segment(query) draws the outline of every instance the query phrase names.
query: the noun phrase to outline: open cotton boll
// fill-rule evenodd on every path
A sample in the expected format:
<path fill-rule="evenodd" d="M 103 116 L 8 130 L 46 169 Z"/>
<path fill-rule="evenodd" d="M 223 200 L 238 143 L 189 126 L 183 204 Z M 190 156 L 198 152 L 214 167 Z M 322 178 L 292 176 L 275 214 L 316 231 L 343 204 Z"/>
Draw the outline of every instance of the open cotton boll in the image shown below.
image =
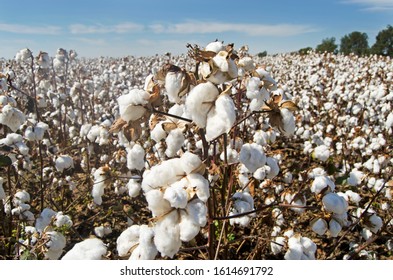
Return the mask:
<path fill-rule="evenodd" d="M 319 235 L 324 235 L 328 229 L 328 225 L 326 221 L 324 219 L 320 218 L 316 219 L 314 219 L 311 223 L 311 228 L 313 231 Z"/>
<path fill-rule="evenodd" d="M 214 84 L 210 82 L 205 82 L 207 83 L 202 83 L 194 87 L 190 92 L 186 100 L 186 107 L 185 111 L 187 114 L 193 121 L 196 125 L 204 129 L 206 126 L 208 112 L 213 109 L 214 104 L 219 94 L 219 92 L 217 88 Z"/>
<path fill-rule="evenodd" d="M 42 140 L 45 132 L 49 127 L 48 125 L 42 122 L 38 122 L 36 125 L 27 127 L 24 134 L 26 139 L 30 141 L 37 141 Z"/>
<path fill-rule="evenodd" d="M 329 147 L 328 147 L 325 145 L 320 145 L 315 148 L 312 154 L 313 157 L 323 162 L 325 162 L 330 156 L 330 152 Z"/>
<path fill-rule="evenodd" d="M 16 192 L 13 199 L 13 204 L 16 206 L 18 206 L 25 203 L 30 201 L 30 196 L 28 192 L 24 190 L 22 190 L 17 192 Z"/>
<path fill-rule="evenodd" d="M 55 161 L 55 166 L 57 171 L 62 172 L 67 169 L 74 167 L 73 158 L 67 155 L 61 155 L 57 157 Z"/>
<path fill-rule="evenodd" d="M 73 248 L 65 254 L 62 258 L 62 260 L 99 260 L 103 258 L 103 257 L 107 252 L 107 248 L 103 242 L 103 241 L 97 238 L 90 238 L 92 239 L 87 239 L 75 244 Z"/>
<path fill-rule="evenodd" d="M 350 172 L 349 177 L 347 180 L 347 183 L 351 186 L 355 186 L 359 185 L 365 176 L 363 172 L 360 171 L 355 168 Z"/>
<path fill-rule="evenodd" d="M 366 227 L 371 231 L 371 232 L 376 233 L 380 230 L 383 224 L 383 221 L 378 215 L 374 214 L 370 215 L 372 216 L 367 217 Z"/>
<path fill-rule="evenodd" d="M 0 114 L 0 124 L 2 124 L 9 127 L 13 132 L 17 131 L 21 125 L 25 122 L 26 118 L 26 116 L 19 109 L 15 108 L 8 104 L 3 107 L 2 108 Z"/>
<path fill-rule="evenodd" d="M 282 108 L 280 111 L 282 123 L 283 125 L 283 129 L 282 134 L 283 132 L 284 136 L 289 137 L 293 135 L 295 131 L 296 127 L 295 119 L 293 113 L 289 110 L 285 108 Z"/>
<path fill-rule="evenodd" d="M 307 259 L 312 260 L 316 259 L 315 258 L 315 254 L 317 249 L 317 246 L 310 238 L 306 237 L 300 237 L 300 242 L 302 246 L 303 252 L 303 254 L 307 256 Z"/>
<path fill-rule="evenodd" d="M 272 179 L 276 177 L 279 174 L 280 170 L 279 166 L 278 165 L 277 159 L 271 157 L 267 157 L 266 160 L 266 164 L 270 169 L 269 173 L 267 168 L 266 171 L 266 178 L 268 179 Z"/>
<path fill-rule="evenodd" d="M 348 208 L 348 204 L 346 200 L 341 196 L 335 193 L 327 193 L 322 199 L 322 203 L 324 207 L 327 212 L 331 212 L 337 214 L 342 214 L 346 212 Z"/>
<path fill-rule="evenodd" d="M 351 201 L 357 205 L 358 205 L 361 199 L 361 197 L 358 193 L 354 192 L 351 190 L 347 190 L 345 193 L 345 194 L 348 198 Z"/>
<path fill-rule="evenodd" d="M 239 161 L 239 156 L 238 152 L 234 149 L 232 149 L 231 145 L 228 145 L 226 149 L 226 155 L 228 164 L 232 164 L 240 162 Z M 223 151 L 220 155 L 220 158 L 223 162 L 225 159 L 225 151 Z"/>
<path fill-rule="evenodd" d="M 181 129 L 179 128 L 177 128 L 170 131 L 166 139 L 167 148 L 165 152 L 165 153 L 168 157 L 172 157 L 176 155 L 183 145 L 185 140 L 185 138 Z"/>
<path fill-rule="evenodd" d="M 222 42 L 220 41 L 210 42 L 205 48 L 205 51 L 211 51 L 217 53 L 224 50 L 225 48 Z"/>
<path fill-rule="evenodd" d="M 254 172 L 259 168 L 266 164 L 266 156 L 263 150 L 262 146 L 259 145 L 255 143 L 250 143 L 252 144 L 247 143 L 242 146 L 239 157 L 240 162 L 244 164 L 244 165 L 249 171 L 253 173 Z"/>
<path fill-rule="evenodd" d="M 94 182 L 93 185 L 92 193 L 91 193 L 95 203 L 98 205 L 102 205 L 102 198 L 106 185 L 110 182 L 108 182 L 106 174 L 107 173 L 104 169 L 107 167 L 101 167 L 96 170 L 93 173 Z"/>
<path fill-rule="evenodd" d="M 166 93 L 170 102 L 173 103 L 179 103 L 180 101 L 179 93 L 182 88 L 183 84 L 182 83 L 184 76 L 185 75 L 183 71 L 170 71 L 166 74 L 165 79 L 165 87 Z"/>
<path fill-rule="evenodd" d="M 253 142 L 261 146 L 266 146 L 269 142 L 269 137 L 267 133 L 265 131 L 261 130 L 256 130 L 253 136 Z"/>
<path fill-rule="evenodd" d="M 179 223 L 179 214 L 177 211 L 173 211 L 158 220 L 154 228 L 155 234 L 154 239 L 154 243 L 157 249 L 161 254 L 162 258 L 163 257 L 167 256 L 171 258 L 179 251 L 181 245 Z"/>
<path fill-rule="evenodd" d="M 335 185 L 333 181 L 328 177 L 323 175 L 319 176 L 316 176 L 311 186 L 311 191 L 316 194 L 318 194 L 327 187 L 329 187 L 332 192 L 335 190 Z"/>
<path fill-rule="evenodd" d="M 135 197 L 139 195 L 141 188 L 141 184 L 135 179 L 130 179 L 127 184 L 128 192 L 130 197 Z"/>
<path fill-rule="evenodd" d="M 70 228 L 73 224 L 73 223 L 69 215 L 64 215 L 61 211 L 57 213 L 55 217 L 55 225 L 58 227 L 67 226 L 65 227 Z"/>
<path fill-rule="evenodd" d="M 163 129 L 162 124 L 164 122 L 159 122 L 151 131 L 150 133 L 151 139 L 158 143 L 159 142 L 167 137 L 167 132 Z"/>
<path fill-rule="evenodd" d="M 206 133 L 206 139 L 208 142 L 219 136 L 224 133 L 228 133 L 233 125 L 236 119 L 235 106 L 232 99 L 229 95 L 225 94 L 221 94 L 215 102 L 215 107 L 209 112 L 207 116 Z"/>
<path fill-rule="evenodd" d="M 200 230 L 200 226 L 194 223 L 193 219 L 188 215 L 186 211 L 180 211 L 180 224 L 179 222 L 180 237 L 181 241 L 185 242 L 189 242 L 191 240 L 198 234 Z"/>
<path fill-rule="evenodd" d="M 186 174 L 189 174 L 195 172 L 201 167 L 202 163 L 201 159 L 196 155 L 192 153 L 187 151 L 181 156 L 180 161 L 181 166 Z"/>
<path fill-rule="evenodd" d="M 273 240 L 270 244 L 270 247 L 273 254 L 276 255 L 280 253 L 284 247 L 286 242 L 286 238 L 284 237 L 279 236 L 274 239 L 274 243 Z"/>
<path fill-rule="evenodd" d="M 172 185 L 165 190 L 163 198 L 167 200 L 170 203 L 171 207 L 178 208 L 185 208 L 187 204 L 189 198 L 188 194 L 186 190 L 185 182 L 182 180 L 172 184 Z"/>
<path fill-rule="evenodd" d="M 390 112 L 386 119 L 385 123 L 385 127 L 388 131 L 389 129 L 389 128 L 393 127 L 393 112 Z"/>
<path fill-rule="evenodd" d="M 146 225 L 142 225 L 140 226 L 139 235 L 139 245 L 133 250 L 131 255 L 129 259 L 132 260 L 150 260 L 154 259 L 158 252 L 158 251 L 153 241 L 154 239 L 154 229 Z"/>
<path fill-rule="evenodd" d="M 196 194 L 199 199 L 204 202 L 208 202 L 207 201 L 210 195 L 209 188 L 209 183 L 201 174 L 197 173 L 193 173 L 188 175 L 187 175 L 186 179 L 187 179 L 189 183 L 188 182 L 189 187 L 197 189 L 196 190 Z"/>
<path fill-rule="evenodd" d="M 154 217 L 160 216 L 168 212 L 172 209 L 171 205 L 168 200 L 164 199 L 164 194 L 161 190 L 157 189 L 153 189 L 144 194 L 148 203 L 148 207 Z"/>
<path fill-rule="evenodd" d="M 285 254 L 284 257 L 285 260 L 301 260 L 303 255 L 303 249 L 300 240 L 296 237 L 292 237 L 288 239 L 288 246 L 289 248 Z"/>
<path fill-rule="evenodd" d="M 121 118 L 127 122 L 136 120 L 142 117 L 147 109 L 142 106 L 147 104 L 150 97 L 149 93 L 143 90 L 137 89 L 132 89 L 128 94 L 118 97 L 119 113 Z"/>
<path fill-rule="evenodd" d="M 233 195 L 232 199 L 234 200 L 233 207 L 229 215 L 231 216 L 234 215 L 247 212 L 254 210 L 254 202 L 252 196 L 247 192 L 238 192 Z M 251 220 L 251 217 L 255 216 L 255 213 L 247 215 L 240 217 L 231 219 L 230 222 L 231 225 L 238 224 L 243 227 L 247 227 Z"/>
<path fill-rule="evenodd" d="M 132 225 L 122 232 L 116 241 L 117 251 L 120 257 L 123 257 L 127 255 L 132 247 L 139 243 L 140 230 L 140 226 L 138 225 Z"/>
<path fill-rule="evenodd" d="M 127 168 L 131 170 L 142 170 L 145 166 L 145 159 L 144 161 L 145 155 L 145 151 L 141 145 L 139 144 L 135 144 L 131 149 L 127 148 Z"/>
<path fill-rule="evenodd" d="M 341 232 L 342 228 L 341 224 L 334 219 L 331 219 L 329 223 L 329 232 L 332 237 L 337 237 L 340 232 Z"/>
<path fill-rule="evenodd" d="M 42 233 L 44 230 L 50 223 L 52 219 L 52 217 L 56 216 L 56 212 L 53 210 L 49 208 L 45 208 L 41 213 L 39 217 L 36 219 L 35 226 L 36 230 L 40 233 Z"/>
<path fill-rule="evenodd" d="M 45 254 L 46 259 L 55 260 L 59 259 L 61 255 L 66 244 L 66 239 L 61 233 L 54 231 L 49 231 L 51 232 L 46 232 L 45 234 L 49 239 L 47 243 L 46 241 L 46 246 L 48 250 Z"/>
<path fill-rule="evenodd" d="M 103 238 L 103 237 L 112 233 L 112 229 L 110 225 L 109 224 L 105 224 L 94 228 L 94 232 L 97 237 Z"/>

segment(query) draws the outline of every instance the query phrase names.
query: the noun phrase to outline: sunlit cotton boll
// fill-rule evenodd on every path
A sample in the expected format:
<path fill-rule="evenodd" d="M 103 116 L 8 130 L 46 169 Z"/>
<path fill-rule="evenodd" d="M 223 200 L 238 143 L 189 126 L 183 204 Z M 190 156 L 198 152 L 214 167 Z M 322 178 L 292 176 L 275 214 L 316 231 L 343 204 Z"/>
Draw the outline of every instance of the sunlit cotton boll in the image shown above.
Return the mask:
<path fill-rule="evenodd" d="M 73 223 L 69 215 L 64 215 L 61 211 L 57 213 L 55 217 L 55 223 L 56 227 L 61 227 L 65 226 L 66 228 L 70 228 L 73 224 Z"/>
<path fill-rule="evenodd" d="M 30 141 L 37 141 L 42 140 L 45 132 L 49 127 L 46 123 L 40 122 L 39 122 L 34 126 L 29 126 L 25 131 L 25 138 L 29 140 Z"/>
<path fill-rule="evenodd" d="M 319 175 L 321 176 L 316 176 L 311 186 L 311 191 L 316 194 L 318 194 L 327 187 L 329 187 L 331 192 L 335 190 L 335 185 L 333 181 L 328 177 L 324 175 Z"/>
<path fill-rule="evenodd" d="M 94 232 L 97 237 L 102 238 L 107 235 L 108 235 L 112 233 L 112 229 L 110 225 L 109 224 L 105 224 L 94 228 Z"/>
<path fill-rule="evenodd" d="M 355 186 L 359 185 L 365 176 L 364 173 L 360 171 L 355 168 L 350 172 L 349 177 L 347 180 L 347 183 L 351 186 Z"/>
<path fill-rule="evenodd" d="M 172 184 L 172 185 L 165 190 L 163 198 L 170 202 L 171 207 L 178 208 L 185 208 L 189 199 L 188 194 L 186 191 L 185 181 L 181 180 Z"/>
<path fill-rule="evenodd" d="M 268 179 L 272 179 L 276 177 L 279 174 L 280 170 L 277 159 L 271 157 L 267 157 L 266 160 L 266 167 L 265 165 L 266 173 L 266 178 Z"/>
<path fill-rule="evenodd" d="M 201 159 L 196 155 L 192 153 L 187 151 L 181 156 L 180 161 L 182 168 L 186 174 L 189 174 L 195 172 L 201 167 L 202 163 Z"/>
<path fill-rule="evenodd" d="M 316 233 L 319 235 L 324 235 L 328 229 L 328 225 L 326 221 L 324 219 L 320 218 L 316 219 L 311 222 L 311 229 Z"/>
<path fill-rule="evenodd" d="M 274 255 L 276 255 L 280 253 L 283 249 L 286 243 L 286 238 L 281 236 L 277 237 L 270 243 L 271 250 Z"/>
<path fill-rule="evenodd" d="M 13 199 L 13 204 L 16 206 L 18 206 L 22 204 L 26 203 L 30 201 L 30 195 L 27 191 L 23 190 L 16 192 Z"/>
<path fill-rule="evenodd" d="M 233 195 L 232 199 L 234 200 L 233 207 L 229 215 L 231 215 L 230 216 L 248 212 L 254 210 L 254 202 L 252 196 L 247 192 L 238 192 Z M 238 224 L 242 227 L 246 227 L 250 224 L 251 218 L 255 216 L 255 213 L 251 214 L 250 214 L 235 218 L 230 219 L 230 224 L 233 225 Z"/>
<path fill-rule="evenodd" d="M 383 220 L 377 215 L 375 214 L 373 214 L 369 216 L 365 219 L 367 220 L 365 224 L 366 224 L 366 226 L 371 232 L 376 233 L 380 230 L 383 224 Z"/>
<path fill-rule="evenodd" d="M 120 96 L 117 100 L 118 101 L 120 117 L 127 122 L 136 120 L 142 117 L 147 110 L 142 106 L 147 104 L 150 97 L 149 93 L 143 90 L 137 89 L 132 89 L 128 94 Z"/>
<path fill-rule="evenodd" d="M 185 242 L 192 240 L 199 232 L 201 227 L 205 226 L 207 222 L 206 215 L 207 217 L 207 209 L 206 204 L 197 199 L 190 202 L 186 207 L 185 211 L 180 211 L 180 221 L 179 225 L 180 233 L 180 239 Z"/>
<path fill-rule="evenodd" d="M 53 210 L 49 208 L 45 208 L 41 213 L 39 217 L 36 219 L 35 226 L 36 230 L 40 233 L 44 232 L 44 229 L 50 224 L 53 217 L 56 216 L 56 212 Z"/>
<path fill-rule="evenodd" d="M 215 102 L 215 107 L 209 112 L 207 116 L 206 135 L 206 140 L 210 141 L 224 133 L 228 133 L 234 123 L 236 118 L 235 107 L 232 99 L 229 95 L 225 94 L 221 94 Z"/>
<path fill-rule="evenodd" d="M 120 257 L 123 257 L 127 255 L 132 247 L 138 244 L 139 240 L 140 230 L 140 226 L 138 225 L 132 225 L 122 232 L 116 241 L 117 251 Z"/>
<path fill-rule="evenodd" d="M 169 157 L 174 157 L 184 144 L 185 138 L 181 129 L 177 128 L 170 131 L 165 141 L 167 145 L 167 150 L 166 148 L 165 154 Z"/>
<path fill-rule="evenodd" d="M 144 161 L 145 156 L 145 152 L 143 148 L 140 144 L 135 144 L 131 149 L 127 148 L 127 168 L 131 170 L 135 169 L 136 170 L 141 170 L 144 168 L 145 164 L 145 159 Z"/>
<path fill-rule="evenodd" d="M 29 49 L 25 48 L 26 49 L 23 49 L 17 52 L 16 57 L 15 55 L 15 60 L 19 62 L 23 62 L 31 58 L 32 58 L 32 53 Z"/>
<path fill-rule="evenodd" d="M 197 173 L 195 173 L 187 175 L 186 180 L 188 180 L 188 184 L 193 190 L 196 189 L 196 194 L 199 199 L 204 202 L 208 202 L 207 201 L 210 195 L 209 188 L 209 182 L 201 175 Z"/>
<path fill-rule="evenodd" d="M 282 108 L 280 111 L 281 116 L 283 125 L 283 129 L 282 134 L 283 132 L 284 136 L 289 137 L 293 135 L 295 131 L 296 127 L 295 119 L 292 112 L 289 110 L 285 108 Z"/>
<path fill-rule="evenodd" d="M 155 234 L 154 239 L 154 243 L 157 249 L 161 254 L 162 258 L 163 257 L 167 256 L 171 258 L 179 251 L 181 244 L 179 222 L 179 214 L 177 211 L 173 211 L 159 219 L 154 228 Z"/>
<path fill-rule="evenodd" d="M 135 197 L 139 195 L 141 188 L 141 184 L 137 181 L 139 180 L 131 179 L 130 179 L 127 184 L 128 192 L 130 197 Z"/>
<path fill-rule="evenodd" d="M 342 214 L 346 212 L 348 208 L 348 204 L 346 200 L 341 196 L 335 193 L 328 193 L 322 198 L 322 202 L 324 207 L 326 211 L 331 212 L 337 214 Z"/>
<path fill-rule="evenodd" d="M 216 100 L 219 94 L 219 92 L 217 88 L 214 84 L 210 82 L 205 82 L 207 83 L 202 83 L 194 87 L 190 92 L 186 100 L 185 109 L 186 113 L 193 121 L 197 125 L 202 128 L 206 128 L 207 118 L 208 112 L 213 109 Z"/>
<path fill-rule="evenodd" d="M 48 238 L 48 242 L 45 244 L 48 249 L 45 255 L 46 258 L 51 260 L 55 260 L 59 259 L 63 252 L 63 250 L 66 244 L 66 239 L 63 234 L 60 233 L 55 231 L 49 231 L 51 232 L 46 232 L 45 234 Z"/>
<path fill-rule="evenodd" d="M 18 130 L 21 125 L 25 122 L 26 118 L 24 114 L 18 109 L 11 106 L 11 105 L 8 104 L 3 107 L 2 107 L 0 115 L 0 124 L 6 125 L 7 126 L 14 132 Z"/>
<path fill-rule="evenodd" d="M 101 166 L 100 168 L 96 169 L 93 174 L 94 182 L 93 186 L 92 193 L 91 192 L 94 201 L 97 205 L 101 205 L 102 203 L 102 197 L 104 193 L 105 188 L 108 182 L 107 183 L 107 178 L 106 173 Z"/>
<path fill-rule="evenodd" d="M 55 166 L 57 171 L 62 172 L 67 169 L 72 168 L 74 165 L 72 157 L 71 157 L 67 155 L 61 155 L 57 157 L 55 161 Z"/>
<path fill-rule="evenodd" d="M 330 156 L 330 152 L 329 147 L 328 147 L 325 145 L 320 145 L 315 148 L 312 155 L 313 155 L 313 157 L 323 162 L 325 162 Z"/>
<path fill-rule="evenodd" d="M 247 143 L 242 146 L 239 157 L 240 162 L 243 163 L 248 170 L 253 173 L 254 172 L 259 168 L 266 164 L 266 156 L 263 150 L 262 146 L 259 145 L 255 143 L 250 143 L 252 144 Z"/>
<path fill-rule="evenodd" d="M 65 254 L 62 258 L 62 260 L 101 260 L 103 257 L 107 252 L 107 248 L 104 244 L 103 241 L 97 238 L 90 238 L 75 244 L 73 248 Z"/>
<path fill-rule="evenodd" d="M 154 229 L 146 225 L 142 225 L 140 226 L 139 235 L 139 243 L 137 247 L 133 250 L 131 255 L 129 259 L 132 260 L 150 260 L 154 259 L 158 252 L 158 251 L 153 241 L 154 235 Z"/>

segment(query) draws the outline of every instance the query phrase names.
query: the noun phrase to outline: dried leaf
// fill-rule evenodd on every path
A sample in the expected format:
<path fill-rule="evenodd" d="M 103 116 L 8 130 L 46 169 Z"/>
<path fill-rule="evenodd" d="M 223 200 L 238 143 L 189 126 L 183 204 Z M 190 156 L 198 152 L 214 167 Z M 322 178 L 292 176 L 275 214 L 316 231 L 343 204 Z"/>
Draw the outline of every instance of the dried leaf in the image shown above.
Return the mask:
<path fill-rule="evenodd" d="M 171 132 L 169 131 L 173 130 L 177 128 L 177 125 L 175 123 L 171 122 L 165 122 L 161 124 L 162 127 L 165 132 Z"/>
<path fill-rule="evenodd" d="M 296 105 L 296 104 L 289 100 L 288 100 L 281 102 L 282 103 L 278 106 L 281 108 L 283 108 L 287 109 L 291 111 L 295 111 L 299 109 Z"/>
<path fill-rule="evenodd" d="M 127 125 L 127 122 L 121 118 L 118 118 L 111 126 L 109 130 L 109 133 L 119 132 L 123 127 Z"/>

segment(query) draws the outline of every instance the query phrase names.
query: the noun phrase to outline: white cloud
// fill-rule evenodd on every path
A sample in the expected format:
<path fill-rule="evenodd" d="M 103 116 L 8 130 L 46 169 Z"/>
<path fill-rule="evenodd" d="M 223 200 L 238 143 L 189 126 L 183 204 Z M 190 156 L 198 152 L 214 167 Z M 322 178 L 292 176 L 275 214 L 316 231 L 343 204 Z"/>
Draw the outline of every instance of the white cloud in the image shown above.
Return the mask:
<path fill-rule="evenodd" d="M 138 32 L 143 30 L 144 26 L 142 25 L 130 22 L 125 22 L 115 25 L 104 25 L 100 24 L 92 25 L 77 24 L 73 24 L 69 26 L 69 29 L 72 34 L 92 34 L 115 33 L 125 33 Z"/>
<path fill-rule="evenodd" d="M 272 25 L 266 24 L 256 24 L 234 23 L 216 22 L 194 21 L 188 21 L 183 23 L 171 24 L 158 24 L 150 25 L 149 27 L 153 32 L 158 33 L 192 34 L 220 33 L 225 32 L 237 32 L 246 34 L 250 36 L 292 36 L 312 32 L 317 31 L 314 27 L 307 25 L 283 24 L 276 24 Z"/>
<path fill-rule="evenodd" d="M 393 11 L 393 1 L 391 0 L 345 0 L 347 1 L 343 1 L 343 3 L 352 4 L 357 4 L 361 5 L 365 7 L 365 10 L 372 11 Z"/>
<path fill-rule="evenodd" d="M 57 26 L 48 25 L 44 26 L 36 26 L 26 25 L 14 24 L 0 23 L 0 31 L 12 33 L 23 34 L 45 35 L 55 35 L 60 34 L 61 30 L 61 28 Z"/>

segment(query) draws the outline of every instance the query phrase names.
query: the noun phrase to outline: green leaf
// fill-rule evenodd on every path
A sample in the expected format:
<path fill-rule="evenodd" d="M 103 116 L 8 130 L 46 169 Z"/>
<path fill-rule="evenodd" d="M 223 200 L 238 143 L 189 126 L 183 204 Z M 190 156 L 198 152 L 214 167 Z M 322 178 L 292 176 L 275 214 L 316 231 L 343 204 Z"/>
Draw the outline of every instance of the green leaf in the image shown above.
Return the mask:
<path fill-rule="evenodd" d="M 0 155 L 0 167 L 6 167 L 11 165 L 12 163 L 12 162 L 11 158 L 5 155 Z"/>

